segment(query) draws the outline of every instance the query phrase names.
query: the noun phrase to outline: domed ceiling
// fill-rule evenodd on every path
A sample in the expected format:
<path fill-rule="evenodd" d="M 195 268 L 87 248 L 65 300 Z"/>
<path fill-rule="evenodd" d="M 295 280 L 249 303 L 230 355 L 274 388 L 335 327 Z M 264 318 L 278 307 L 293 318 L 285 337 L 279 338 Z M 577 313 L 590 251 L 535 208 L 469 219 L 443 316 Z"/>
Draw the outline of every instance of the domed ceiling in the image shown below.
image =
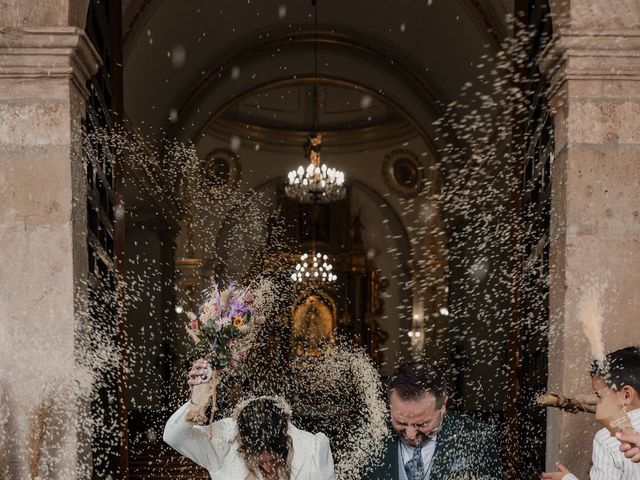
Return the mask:
<path fill-rule="evenodd" d="M 209 0 L 194 0 L 187 3 L 163 0 L 130 0 L 124 2 L 125 22 L 125 108 L 128 115 L 144 132 L 160 130 L 193 140 L 214 118 L 222 115 L 225 122 L 249 122 L 259 127 L 302 130 L 309 130 L 309 80 L 314 77 L 313 47 L 319 44 L 319 76 L 324 80 L 322 121 L 326 130 L 357 129 L 397 121 L 397 110 L 387 105 L 417 104 L 430 115 L 409 114 L 414 123 L 425 126 L 439 116 L 438 105 L 455 99 L 462 85 L 476 77 L 483 55 L 495 51 L 499 42 L 508 32 L 504 17 L 513 10 L 513 2 L 506 0 L 402 0 L 387 2 L 320 0 L 318 4 L 318 32 L 314 31 L 312 2 Z M 362 95 L 352 89 L 355 85 L 370 95 L 363 110 Z"/>
<path fill-rule="evenodd" d="M 232 121 L 242 124 L 249 124 L 265 128 L 310 131 L 314 128 L 314 105 L 313 86 L 294 85 L 257 93 L 241 100 L 225 111 L 221 118 L 226 121 Z M 337 131 L 345 129 L 357 129 L 371 127 L 398 120 L 398 115 L 386 104 L 356 89 L 322 85 L 318 89 L 318 107 L 319 125 L 322 131 Z"/>
<path fill-rule="evenodd" d="M 326 143 L 343 151 L 350 148 L 360 149 L 364 141 L 371 147 L 393 143 L 408 139 L 416 135 L 416 129 L 392 106 L 352 86 L 319 85 L 316 101 L 313 94 L 314 85 L 291 85 L 261 91 L 246 97 L 232 104 L 212 121 L 203 132 L 208 135 L 224 140 L 240 133 L 246 138 L 250 138 L 264 146 L 281 150 L 292 147 L 298 151 L 309 133 L 315 130 L 322 132 Z M 314 103 L 317 104 L 317 123 L 314 122 Z"/>

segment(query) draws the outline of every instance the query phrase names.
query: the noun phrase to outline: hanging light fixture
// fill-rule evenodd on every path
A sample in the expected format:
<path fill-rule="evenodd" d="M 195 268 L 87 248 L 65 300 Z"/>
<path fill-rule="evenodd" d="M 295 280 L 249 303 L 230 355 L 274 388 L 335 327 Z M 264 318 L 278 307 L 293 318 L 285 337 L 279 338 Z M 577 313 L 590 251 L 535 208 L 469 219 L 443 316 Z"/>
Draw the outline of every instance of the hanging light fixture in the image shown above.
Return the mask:
<path fill-rule="evenodd" d="M 327 256 L 315 251 L 314 253 L 301 255 L 300 262 L 296 264 L 295 271 L 291 276 L 292 280 L 298 283 L 306 282 L 311 283 L 331 283 L 338 279 L 336 275 L 332 273 L 333 267 L 329 261 Z"/>
<path fill-rule="evenodd" d="M 346 195 L 346 189 L 344 185 L 344 173 L 321 163 L 320 154 L 321 154 L 322 136 L 318 133 L 318 83 L 319 79 L 318 70 L 318 25 L 317 0 L 311 0 L 314 7 L 314 71 L 313 102 L 313 131 L 308 137 L 305 147 L 305 156 L 310 162 L 307 167 L 300 166 L 295 170 L 290 171 L 288 175 L 288 182 L 285 188 L 285 194 L 289 198 L 300 203 L 328 203 L 344 199 Z"/>
<path fill-rule="evenodd" d="M 295 170 L 288 172 L 288 183 L 285 187 L 285 194 L 291 199 L 301 203 L 327 203 L 344 199 L 346 195 L 346 190 L 344 186 L 344 173 L 334 168 L 330 168 L 320 162 L 321 134 L 311 134 L 308 138 L 306 150 L 310 151 L 309 156 L 310 164 L 305 168 L 301 165 Z"/>

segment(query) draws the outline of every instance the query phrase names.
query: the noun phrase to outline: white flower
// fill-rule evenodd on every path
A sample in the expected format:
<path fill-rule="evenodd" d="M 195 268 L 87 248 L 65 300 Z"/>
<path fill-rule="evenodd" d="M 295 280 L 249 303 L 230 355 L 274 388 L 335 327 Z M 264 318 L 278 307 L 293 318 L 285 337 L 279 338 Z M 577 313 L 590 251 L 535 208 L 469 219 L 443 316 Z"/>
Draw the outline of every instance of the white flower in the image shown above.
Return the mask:
<path fill-rule="evenodd" d="M 196 344 L 200 342 L 200 338 L 197 335 L 194 330 L 189 327 L 189 325 L 186 325 L 186 330 L 188 334 L 191 338 Z"/>
<path fill-rule="evenodd" d="M 221 309 L 222 310 L 226 309 L 227 305 L 232 294 L 232 288 L 228 288 L 222 292 L 220 299 L 220 303 Z"/>
<path fill-rule="evenodd" d="M 216 330 L 216 331 L 220 331 L 223 327 L 230 325 L 231 321 L 231 319 L 224 317 L 217 317 L 219 318 L 215 319 L 214 323 Z"/>

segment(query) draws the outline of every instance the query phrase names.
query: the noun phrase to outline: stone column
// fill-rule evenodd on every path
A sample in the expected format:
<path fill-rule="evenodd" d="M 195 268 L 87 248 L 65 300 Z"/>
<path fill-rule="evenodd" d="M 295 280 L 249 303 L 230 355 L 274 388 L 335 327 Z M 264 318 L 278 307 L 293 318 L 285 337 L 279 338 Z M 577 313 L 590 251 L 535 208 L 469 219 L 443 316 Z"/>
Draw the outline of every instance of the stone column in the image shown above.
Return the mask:
<path fill-rule="evenodd" d="M 588 282 L 595 278 L 603 283 L 604 343 L 608 351 L 640 342 L 638 326 L 640 299 L 637 289 L 640 284 L 640 4 L 634 0 L 574 0 L 553 3 L 555 38 L 544 54 L 540 65 L 551 80 L 550 96 L 555 124 L 555 157 L 552 167 L 552 211 L 551 230 L 549 390 L 572 394 L 592 391 L 588 371 L 592 356 L 577 314 L 577 306 Z M 587 478 L 593 434 L 597 428 L 592 417 L 550 412 L 548 419 L 547 466 L 552 469 L 554 461 L 560 459 L 581 478 Z"/>
<path fill-rule="evenodd" d="M 8 478 L 28 478 L 31 473 L 47 479 L 76 479 L 83 469 L 78 460 L 88 446 L 79 441 L 78 411 L 82 408 L 69 387 L 78 376 L 76 351 L 76 323 L 85 300 L 84 280 L 87 270 L 86 221 L 86 180 L 81 158 L 81 121 L 87 96 L 86 80 L 97 70 L 100 60 L 83 31 L 75 27 L 17 27 L 40 15 L 46 20 L 70 20 L 73 12 L 66 12 L 60 2 L 37 6 L 35 2 L 22 2 L 1 13 L 3 28 L 0 24 L 0 385 L 5 392 L 12 392 L 14 426 L 0 425 L 0 433 L 7 441 L 7 460 Z M 44 432 L 33 440 L 35 451 L 27 449 L 29 433 Z M 52 9 L 52 15 L 47 18 L 46 11 Z"/>

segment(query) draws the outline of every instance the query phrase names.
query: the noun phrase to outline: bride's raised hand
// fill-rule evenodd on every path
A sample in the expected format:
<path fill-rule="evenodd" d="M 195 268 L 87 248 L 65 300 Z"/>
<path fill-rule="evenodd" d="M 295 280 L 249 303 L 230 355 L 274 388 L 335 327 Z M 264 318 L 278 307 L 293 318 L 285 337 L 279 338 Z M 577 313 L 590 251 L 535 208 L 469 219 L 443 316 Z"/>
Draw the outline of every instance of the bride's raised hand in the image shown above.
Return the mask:
<path fill-rule="evenodd" d="M 204 423 L 207 419 L 206 412 L 207 407 L 213 402 L 213 407 L 212 412 L 215 411 L 216 397 L 216 393 L 219 382 L 219 371 L 212 370 L 207 361 L 201 358 L 195 361 L 191 369 L 188 374 L 188 381 L 191 391 L 190 406 L 186 413 L 185 418 L 188 421 L 200 424 Z"/>
<path fill-rule="evenodd" d="M 208 382 L 211 376 L 211 371 L 207 361 L 201 358 L 195 361 L 191 369 L 188 374 L 188 386 L 193 387 Z"/>

